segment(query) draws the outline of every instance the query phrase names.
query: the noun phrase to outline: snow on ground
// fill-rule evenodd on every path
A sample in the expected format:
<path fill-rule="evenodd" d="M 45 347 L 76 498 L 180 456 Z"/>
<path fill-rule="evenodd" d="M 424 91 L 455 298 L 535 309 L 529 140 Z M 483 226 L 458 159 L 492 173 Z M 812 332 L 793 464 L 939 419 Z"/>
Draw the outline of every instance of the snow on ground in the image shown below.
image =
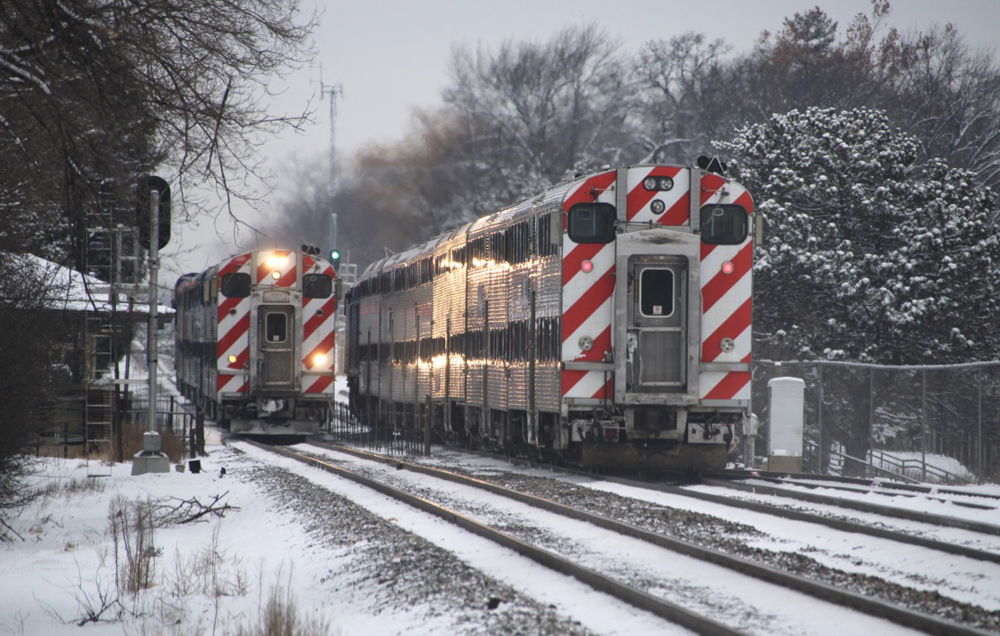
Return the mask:
<path fill-rule="evenodd" d="M 649 502 L 651 505 L 701 513 L 749 525 L 763 533 L 763 537 L 747 540 L 752 547 L 779 552 L 801 552 L 820 563 L 843 571 L 869 575 L 915 589 L 934 591 L 958 601 L 980 606 L 989 611 L 1000 611 L 1000 566 L 923 548 L 836 530 L 822 526 L 734 508 L 723 505 L 583 476 L 574 476 L 537 469 L 517 467 L 500 458 L 463 459 L 464 467 L 485 473 L 515 471 L 558 479 L 580 486 Z M 845 512 L 860 523 L 893 528 L 946 542 L 1000 553 L 1000 537 L 964 530 L 852 511 Z M 689 489 L 725 496 L 744 498 L 776 505 L 789 505 L 789 500 L 773 496 L 739 493 L 723 488 L 695 485 Z M 918 510 L 935 510 L 940 514 L 968 511 L 958 506 L 943 504 L 932 499 L 903 497 L 903 506 Z M 845 514 L 844 510 L 832 506 L 794 502 L 794 507 L 822 514 Z M 963 489 L 986 494 L 999 494 L 1000 486 L 974 486 Z M 454 451 L 443 451 L 426 463 L 445 464 Z M 973 516 L 990 518 L 990 511 L 976 511 Z M 991 522 L 998 522 L 994 510 Z M 831 490 L 830 495 L 843 495 Z"/>
<path fill-rule="evenodd" d="M 687 632 L 554 573 L 507 550 L 338 477 L 265 454 L 245 444 L 211 446 L 200 474 L 174 472 L 131 477 L 129 464 L 112 466 L 108 477 L 88 478 L 86 461 L 38 459 L 34 485 L 61 489 L 35 502 L 10 524 L 23 539 L 0 545 L 0 634 L 56 635 L 78 630 L 74 625 L 101 608 L 103 598 L 123 601 L 103 611 L 100 622 L 85 625 L 88 634 L 233 634 L 253 626 L 274 587 L 290 590 L 301 616 L 328 627 L 317 633 L 364 634 L 439 634 L 456 632 L 489 633 L 490 622 L 475 618 L 488 613 L 484 607 L 456 614 L 411 598 L 385 599 L 388 583 L 398 565 L 394 557 L 378 563 L 355 563 L 369 555 L 363 539 L 349 546 L 328 540 L 294 501 L 275 502 L 256 481 L 236 478 L 265 463 L 280 465 L 373 511 L 391 524 L 449 548 L 474 568 L 481 568 L 534 597 L 577 624 L 576 633 L 630 634 Z M 109 506 L 117 497 L 161 502 L 195 498 L 206 504 L 222 494 L 221 502 L 235 507 L 223 519 L 175 526 L 156 530 L 155 587 L 134 597 L 115 592 L 114 544 L 109 531 Z M 563 633 L 566 625 L 552 629 L 539 611 L 535 633 Z M 201 586 L 219 590 L 221 594 L 202 593 Z M 122 609 L 118 622 L 109 622 Z"/>
<path fill-rule="evenodd" d="M 102 606 L 101 596 L 121 599 L 125 614 L 121 623 L 103 622 L 114 617 L 118 606 L 105 609 L 100 623 L 88 625 L 87 634 L 153 633 L 190 634 L 232 633 L 257 622 L 258 611 L 276 585 L 285 589 L 292 580 L 295 600 L 304 616 L 311 616 L 350 633 L 351 623 L 342 619 L 346 613 L 322 593 L 322 582 L 331 562 L 346 558 L 334 551 L 318 550 L 309 535 L 289 512 L 277 510 L 260 499 L 253 485 L 220 475 L 221 467 L 236 468 L 243 459 L 225 447 L 217 446 L 202 460 L 203 473 L 177 472 L 131 476 L 131 464 L 112 465 L 110 477 L 87 477 L 87 461 L 42 459 L 37 462 L 39 472 L 31 480 L 40 487 L 61 487 L 60 491 L 34 503 L 10 524 L 25 540 L 0 545 L 0 633 L 47 635 L 63 634 Z M 238 507 L 221 519 L 157 529 L 154 535 L 155 546 L 163 552 L 155 559 L 154 588 L 133 598 L 115 590 L 114 544 L 109 532 L 109 506 L 116 497 L 138 500 L 150 498 L 164 502 L 195 498 L 207 504 L 217 495 L 224 496 L 219 503 Z M 219 590 L 219 595 L 196 592 L 202 586 Z M 205 557 L 210 552 L 219 555 L 216 560 Z M 79 489 L 66 495 L 66 488 Z"/>

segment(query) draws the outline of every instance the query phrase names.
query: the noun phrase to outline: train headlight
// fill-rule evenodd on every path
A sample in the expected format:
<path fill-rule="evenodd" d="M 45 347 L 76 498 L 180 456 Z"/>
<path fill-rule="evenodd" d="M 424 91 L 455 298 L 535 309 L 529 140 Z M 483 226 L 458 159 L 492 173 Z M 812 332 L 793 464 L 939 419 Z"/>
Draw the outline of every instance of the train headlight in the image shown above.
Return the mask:
<path fill-rule="evenodd" d="M 588 351 L 592 348 L 594 343 L 593 339 L 589 336 L 583 336 L 579 339 L 578 344 L 582 351 Z"/>
<path fill-rule="evenodd" d="M 653 176 L 649 176 L 644 179 L 642 183 L 645 189 L 651 191 L 670 191 L 674 186 L 674 182 L 672 178 L 668 176 L 661 176 L 657 177 Z"/>
<path fill-rule="evenodd" d="M 278 271 L 276 270 L 271 272 L 271 277 L 275 279 L 276 280 L 280 279 L 281 275 L 282 274 Z"/>
<path fill-rule="evenodd" d="M 325 365 L 327 361 L 327 355 L 323 353 L 315 353 L 312 359 L 313 366 L 317 367 Z"/>
<path fill-rule="evenodd" d="M 730 338 L 723 338 L 720 343 L 720 349 L 725 353 L 731 352 L 735 346 L 734 340 Z"/>
<path fill-rule="evenodd" d="M 651 210 L 653 213 L 658 215 L 664 212 L 666 207 L 664 201 L 657 199 L 652 201 L 651 206 Z"/>
<path fill-rule="evenodd" d="M 238 359 L 236 355 L 230 354 L 228 357 L 228 362 L 231 364 L 236 364 Z"/>
<path fill-rule="evenodd" d="M 592 261 L 588 260 L 584 260 L 581 264 L 581 271 L 585 273 L 590 273 L 593 269 L 593 265 Z"/>
<path fill-rule="evenodd" d="M 286 266 L 288 262 L 287 256 L 283 256 L 275 254 L 273 254 L 267 257 L 266 262 L 267 266 L 272 269 L 280 268 Z"/>

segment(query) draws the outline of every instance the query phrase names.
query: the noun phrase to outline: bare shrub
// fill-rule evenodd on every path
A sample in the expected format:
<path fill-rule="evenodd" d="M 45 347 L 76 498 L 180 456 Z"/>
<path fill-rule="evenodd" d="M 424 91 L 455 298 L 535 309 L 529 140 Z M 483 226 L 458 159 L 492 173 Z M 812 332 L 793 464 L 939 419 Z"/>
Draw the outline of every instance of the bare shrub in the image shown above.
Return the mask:
<path fill-rule="evenodd" d="M 185 558 L 178 553 L 174 563 L 174 571 L 168 579 L 168 586 L 174 596 L 182 598 L 196 593 L 211 597 L 230 596 L 245 596 L 249 590 L 248 578 L 245 564 L 241 558 L 232 556 L 221 545 L 219 535 L 220 530 L 217 526 L 213 532 L 211 542 L 189 558 Z"/>
<path fill-rule="evenodd" d="M 133 596 L 141 590 L 151 588 L 154 583 L 155 558 L 161 555 L 161 551 L 155 546 L 154 537 L 153 504 L 149 499 L 131 501 L 119 494 L 112 501 L 109 506 L 109 529 L 113 539 L 113 553 L 115 566 L 116 584 L 119 594 L 125 592 Z"/>
<path fill-rule="evenodd" d="M 256 624 L 251 626 L 240 625 L 237 632 L 237 636 L 326 636 L 331 633 L 331 629 L 324 616 L 303 618 L 298 611 L 290 585 L 291 574 L 289 574 L 289 584 L 286 589 L 277 584 L 272 588 L 265 605 L 258 609 L 258 620 Z"/>

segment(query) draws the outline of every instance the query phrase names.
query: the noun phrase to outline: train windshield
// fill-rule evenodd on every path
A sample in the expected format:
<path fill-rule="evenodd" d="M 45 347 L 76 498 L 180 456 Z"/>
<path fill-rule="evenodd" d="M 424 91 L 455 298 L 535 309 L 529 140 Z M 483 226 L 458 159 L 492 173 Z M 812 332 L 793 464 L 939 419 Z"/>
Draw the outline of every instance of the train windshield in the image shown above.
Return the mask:
<path fill-rule="evenodd" d="M 571 207 L 568 214 L 568 222 L 567 226 L 569 238 L 576 243 L 609 243 L 615 239 L 615 229 L 616 211 L 613 205 L 606 203 L 588 203 L 586 204 L 577 204 Z"/>
<path fill-rule="evenodd" d="M 743 243 L 747 239 L 748 229 L 748 215 L 746 210 L 738 205 L 726 204 L 709 205 L 702 208 L 700 212 L 700 228 L 703 242 L 712 245 L 735 245 Z"/>
<path fill-rule="evenodd" d="M 303 276 L 303 297 L 310 299 L 321 299 L 330 297 L 332 293 L 333 283 L 332 279 L 328 276 L 324 274 L 307 274 Z"/>
<path fill-rule="evenodd" d="M 251 288 L 251 282 L 250 275 L 246 273 L 227 273 L 222 276 L 221 281 L 220 290 L 223 295 L 230 298 L 245 298 L 250 296 Z"/>

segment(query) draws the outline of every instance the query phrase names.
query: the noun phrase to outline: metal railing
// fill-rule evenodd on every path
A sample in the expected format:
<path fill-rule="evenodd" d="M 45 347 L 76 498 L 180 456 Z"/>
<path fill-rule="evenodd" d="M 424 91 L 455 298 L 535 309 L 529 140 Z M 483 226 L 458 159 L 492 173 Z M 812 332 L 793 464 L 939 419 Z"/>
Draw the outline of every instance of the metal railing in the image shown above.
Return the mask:
<path fill-rule="evenodd" d="M 422 413 L 415 418 L 410 410 L 402 406 L 398 407 L 396 411 L 384 411 L 373 415 L 373 421 L 377 421 L 381 425 L 373 426 L 363 423 L 351 414 L 347 404 L 335 402 L 331 405 L 331 418 L 323 431 L 333 440 L 392 455 L 427 455 Z"/>

